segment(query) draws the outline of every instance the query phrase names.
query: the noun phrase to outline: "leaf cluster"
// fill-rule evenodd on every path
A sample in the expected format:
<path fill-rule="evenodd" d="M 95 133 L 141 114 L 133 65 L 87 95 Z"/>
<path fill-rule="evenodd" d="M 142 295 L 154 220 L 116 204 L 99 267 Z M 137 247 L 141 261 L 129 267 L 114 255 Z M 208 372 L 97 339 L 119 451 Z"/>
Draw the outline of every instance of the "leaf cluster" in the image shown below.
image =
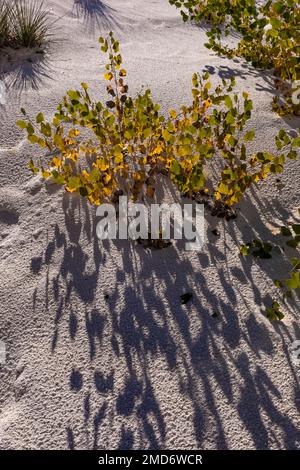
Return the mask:
<path fill-rule="evenodd" d="M 247 146 L 255 137 L 254 130 L 243 130 L 251 116 L 252 102 L 246 92 L 240 97 L 233 90 L 235 83 L 233 78 L 212 89 L 209 73 L 192 75 L 192 101 L 178 111 L 170 110 L 168 116 L 161 114 L 159 105 L 153 101 L 150 90 L 146 89 L 134 97 L 130 96 L 119 43 L 110 32 L 108 37 L 99 39 L 102 52 L 109 56 L 104 75 L 108 97 L 105 103 L 92 100 L 87 83 L 82 83 L 80 90 L 69 90 L 60 103 L 51 122 L 46 121 L 43 113 L 39 113 L 33 121 L 22 108 L 25 119 L 17 122 L 19 127 L 26 130 L 29 142 L 38 145 L 49 153 L 42 160 L 28 163 L 34 173 L 40 172 L 44 179 L 51 178 L 56 183 L 62 185 L 70 192 L 78 192 L 92 203 L 97 205 L 113 199 L 116 192 L 121 190 L 136 200 L 145 196 L 154 197 L 156 175 L 162 173 L 170 177 L 182 193 L 192 196 L 202 189 L 217 201 L 229 207 L 241 200 L 246 190 L 255 184 L 266 179 L 270 173 L 282 173 L 286 158 L 297 158 L 296 147 L 300 146 L 299 137 L 291 138 L 282 130 L 275 139 L 280 155 L 274 155 L 268 152 L 249 153 Z M 213 164 L 216 170 L 212 175 Z"/>
<path fill-rule="evenodd" d="M 190 20 L 198 22 L 209 21 L 211 28 L 207 35 L 209 40 L 206 46 L 219 54 L 231 58 L 235 56 L 244 58 L 254 66 L 258 68 L 273 69 L 276 76 L 275 84 L 279 92 L 279 97 L 274 98 L 273 109 L 280 114 L 295 113 L 300 114 L 300 103 L 292 101 L 293 89 L 293 83 L 300 78 L 300 8 L 298 0 L 283 0 L 260 2 L 253 0 L 169 0 L 171 4 L 181 9 L 181 13 L 184 21 Z M 232 49 L 223 40 L 233 31 L 237 32 L 240 38 L 238 45 Z"/>

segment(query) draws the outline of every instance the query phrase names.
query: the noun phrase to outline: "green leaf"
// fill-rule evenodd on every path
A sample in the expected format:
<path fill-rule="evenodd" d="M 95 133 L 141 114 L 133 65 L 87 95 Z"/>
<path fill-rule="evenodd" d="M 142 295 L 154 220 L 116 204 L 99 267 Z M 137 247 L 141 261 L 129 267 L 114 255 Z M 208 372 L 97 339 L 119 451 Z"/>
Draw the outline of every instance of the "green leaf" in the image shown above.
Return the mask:
<path fill-rule="evenodd" d="M 227 195 L 229 193 L 229 189 L 228 186 L 223 183 L 219 183 L 221 184 L 218 187 L 218 191 L 222 194 Z"/>
<path fill-rule="evenodd" d="M 44 122 L 44 117 L 43 113 L 38 113 L 36 117 L 36 122 L 39 124 L 43 122 Z"/>
<path fill-rule="evenodd" d="M 46 137 L 51 137 L 52 133 L 51 131 L 51 127 L 49 123 L 45 124 L 42 121 L 41 126 L 41 133 Z"/>
<path fill-rule="evenodd" d="M 280 309 L 280 306 L 278 302 L 273 301 L 272 303 L 272 307 L 267 307 L 266 310 L 266 314 L 268 319 L 272 321 L 278 320 L 282 320 L 284 317 L 284 315 Z"/>
<path fill-rule="evenodd" d="M 31 144 L 35 144 L 39 143 L 40 140 L 38 136 L 34 135 L 30 135 L 28 136 L 28 140 Z"/>
<path fill-rule="evenodd" d="M 248 141 L 252 141 L 254 139 L 255 135 L 255 131 L 254 130 L 250 130 L 252 131 L 247 132 L 244 136 L 243 140 L 246 142 Z"/>
<path fill-rule="evenodd" d="M 292 233 L 290 229 L 285 226 L 283 226 L 279 229 L 281 230 L 281 234 L 284 236 L 292 236 Z"/>
<path fill-rule="evenodd" d="M 227 115 L 225 120 L 227 124 L 233 124 L 235 122 L 235 118 L 234 117 L 231 113 L 230 111 Z"/>
<path fill-rule="evenodd" d="M 300 288 L 300 272 L 293 272 L 290 279 L 286 280 L 286 284 L 288 288 L 292 289 L 296 289 Z"/>
<path fill-rule="evenodd" d="M 16 122 L 19 128 L 22 129 L 26 129 L 28 125 L 28 123 L 22 120 L 19 120 Z"/>
<path fill-rule="evenodd" d="M 175 158 L 172 162 L 172 164 L 170 169 L 173 174 L 178 175 L 181 173 L 181 167 L 176 159 Z"/>
<path fill-rule="evenodd" d="M 29 169 L 34 173 L 38 173 L 39 171 L 39 170 L 34 164 L 33 160 L 31 159 L 28 164 Z"/>
<path fill-rule="evenodd" d="M 225 104 L 228 107 L 226 108 L 232 109 L 233 105 L 231 98 L 229 95 L 226 95 L 224 100 Z"/>
<path fill-rule="evenodd" d="M 300 224 L 293 224 L 292 227 L 293 230 L 296 235 L 300 235 Z"/>
<path fill-rule="evenodd" d="M 27 130 L 28 136 L 33 135 L 34 133 L 34 129 L 31 123 L 28 123 L 27 126 Z"/>
<path fill-rule="evenodd" d="M 300 147 L 300 136 L 298 138 L 297 136 L 294 140 L 293 138 L 292 145 L 294 147 Z"/>
<path fill-rule="evenodd" d="M 240 253 L 244 256 L 248 256 L 250 253 L 250 247 L 246 245 L 241 245 L 240 248 Z"/>
<path fill-rule="evenodd" d="M 288 246 L 294 248 L 295 250 L 300 242 L 300 236 L 296 236 L 295 238 L 286 242 L 286 243 Z"/>
<path fill-rule="evenodd" d="M 162 133 L 162 135 L 165 141 L 168 142 L 171 140 L 172 136 L 167 129 L 164 129 Z"/>
<path fill-rule="evenodd" d="M 75 101 L 79 100 L 80 96 L 80 92 L 71 90 L 70 89 L 67 93 L 71 100 L 72 101 L 74 100 Z"/>
<path fill-rule="evenodd" d="M 290 260 L 292 265 L 294 268 L 295 269 L 300 269 L 300 259 L 298 258 L 293 258 Z"/>

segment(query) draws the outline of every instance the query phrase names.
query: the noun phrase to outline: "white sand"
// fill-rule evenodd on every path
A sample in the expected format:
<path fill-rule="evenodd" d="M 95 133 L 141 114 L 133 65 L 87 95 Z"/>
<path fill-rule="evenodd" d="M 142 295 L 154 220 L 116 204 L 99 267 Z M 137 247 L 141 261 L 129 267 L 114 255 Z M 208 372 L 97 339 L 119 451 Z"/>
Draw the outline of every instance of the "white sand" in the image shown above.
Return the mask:
<path fill-rule="evenodd" d="M 15 123 L 22 105 L 33 115 L 42 110 L 49 119 L 66 89 L 78 87 L 81 81 L 89 82 L 95 96 L 105 97 L 102 77 L 104 57 L 99 54 L 98 35 L 112 29 L 120 40 L 131 92 L 135 93 L 142 84 L 150 84 L 155 99 L 161 103 L 163 110 L 180 105 L 190 98 L 190 80 L 192 72 L 208 69 L 214 72 L 214 81 L 233 72 L 237 78 L 238 89 L 249 91 L 254 101 L 253 126 L 257 132 L 256 149 L 272 149 L 272 140 L 278 129 L 299 126 L 299 120 L 285 121 L 271 112 L 272 82 L 268 74 L 256 71 L 246 64 L 219 58 L 204 47 L 206 36 L 202 29 L 182 22 L 179 12 L 164 0 L 113 0 L 97 15 L 86 16 L 68 0 L 48 1 L 54 17 L 62 17 L 57 24 L 58 40 L 47 55 L 22 67 L 2 60 L 2 69 L 11 72 L 0 78 L 6 83 L 6 98 L 0 98 L 0 339 L 6 343 L 7 361 L 0 368 L 0 449 L 115 449 L 178 448 L 191 449 L 300 448 L 300 366 L 291 362 L 290 349 L 293 340 L 300 339 L 299 302 L 288 308 L 285 320 L 279 324 L 271 324 L 262 313 L 265 304 L 275 292 L 271 280 L 287 274 L 288 266 L 277 253 L 271 261 L 241 259 L 237 245 L 256 236 L 279 243 L 278 226 L 290 219 L 300 205 L 300 161 L 288 163 L 282 178 L 283 189 L 277 188 L 272 178 L 245 198 L 237 221 L 229 223 L 207 216 L 207 243 L 202 253 L 188 253 L 178 246 L 150 253 L 128 242 L 99 243 L 95 237 L 95 210 L 79 198 L 40 184 L 25 167 L 30 156 L 38 156 L 39 150 L 29 145 Z M 180 303 L 180 295 L 188 291 L 194 292 L 194 300 L 184 307 Z M 217 239 L 210 231 L 217 226 L 222 236 Z M 218 319 L 210 317 L 214 311 L 220 312 Z"/>

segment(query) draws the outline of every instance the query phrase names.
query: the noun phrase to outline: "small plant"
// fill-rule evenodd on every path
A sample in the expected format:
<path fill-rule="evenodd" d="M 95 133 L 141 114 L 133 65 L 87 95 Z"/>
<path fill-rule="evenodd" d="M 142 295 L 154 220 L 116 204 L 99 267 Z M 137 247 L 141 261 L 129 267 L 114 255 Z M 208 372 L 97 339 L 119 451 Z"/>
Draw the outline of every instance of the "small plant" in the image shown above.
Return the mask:
<path fill-rule="evenodd" d="M 299 223 L 297 224 L 293 224 L 290 229 L 290 227 L 282 226 L 281 228 L 281 232 L 283 236 L 288 237 L 292 237 L 285 243 L 289 246 L 296 249 L 297 247 L 300 243 L 300 225 Z"/>
<path fill-rule="evenodd" d="M 279 303 L 275 301 L 272 301 L 272 303 L 271 307 L 266 307 L 266 315 L 268 319 L 272 321 L 281 320 L 285 317 L 284 313 L 281 311 L 281 307 Z"/>
<path fill-rule="evenodd" d="M 242 57 L 258 68 L 273 69 L 276 77 L 275 84 L 280 96 L 273 99 L 273 109 L 280 114 L 293 113 L 300 114 L 300 104 L 299 99 L 293 100 L 294 93 L 299 93 L 294 85 L 300 78 L 300 8 L 298 0 L 283 0 L 260 2 L 253 0 L 188 0 L 169 0 L 171 4 L 181 9 L 182 16 L 184 21 L 191 20 L 199 22 L 204 20 L 210 22 L 212 28 L 207 34 L 209 41 L 206 46 L 219 54 L 224 55 L 231 58 L 235 56 Z M 233 48 L 228 47 L 223 41 L 234 29 L 241 37 L 237 47 Z"/>
<path fill-rule="evenodd" d="M 283 281 L 278 279 L 274 280 L 275 286 L 284 290 L 283 298 L 290 297 L 292 296 L 292 291 L 295 290 L 300 289 L 300 258 L 299 254 L 290 259 L 291 265 L 291 269 L 287 278 Z M 281 228 L 281 234 L 286 237 L 290 237 L 288 241 L 286 241 L 286 245 L 296 250 L 300 243 L 300 223 L 295 223 L 291 227 L 283 226 Z M 300 208 L 298 212 L 300 216 Z"/>
<path fill-rule="evenodd" d="M 260 240 L 256 239 L 244 245 L 241 245 L 240 249 L 240 253 L 244 256 L 252 255 L 253 257 L 263 259 L 269 259 L 272 257 L 271 252 L 273 248 L 272 244 L 263 242 Z"/>
<path fill-rule="evenodd" d="M 300 257 L 298 252 L 298 254 L 290 259 L 291 268 L 289 273 L 285 280 L 274 279 L 274 285 L 283 292 L 282 301 L 285 302 L 287 298 L 291 298 L 293 295 L 293 291 L 296 291 L 300 289 Z M 273 247 L 270 243 L 265 243 L 256 239 L 251 242 L 240 246 L 240 253 L 244 256 L 252 255 L 254 257 L 267 259 L 271 258 L 271 254 Z M 286 245 L 296 250 L 300 242 L 300 223 L 294 223 L 291 227 L 285 226 L 281 226 L 281 234 L 285 237 L 289 237 L 289 241 L 286 241 Z M 272 299 L 272 304 L 270 307 L 266 307 L 266 315 L 271 320 L 280 320 L 284 318 L 284 314 L 280 303 Z M 300 216 L 300 209 L 297 210 Z"/>
<path fill-rule="evenodd" d="M 201 190 L 213 197 L 216 203 L 229 207 L 237 203 L 250 186 L 266 178 L 269 173 L 282 173 L 286 157 L 293 159 L 297 157 L 295 148 L 300 145 L 299 138 L 291 138 L 285 133 L 280 132 L 276 139 L 277 146 L 283 153 L 277 157 L 266 151 L 248 155 L 246 144 L 255 137 L 254 131 L 242 132 L 251 115 L 252 103 L 245 92 L 242 103 L 237 94 L 230 95 L 234 86 L 234 78 L 213 89 L 207 73 L 203 75 L 194 74 L 192 78 L 192 101 L 190 105 L 181 107 L 180 111 L 171 110 L 166 118 L 159 112 L 160 106 L 152 100 L 149 88 L 134 98 L 130 97 L 118 41 L 110 34 L 107 39 L 100 37 L 101 50 L 109 56 L 104 77 L 107 82 L 108 99 L 105 103 L 92 101 L 86 84 L 82 82 L 81 91 L 69 90 L 59 105 L 52 122 L 46 122 L 43 113 L 39 113 L 33 122 L 23 108 L 25 119 L 17 122 L 20 128 L 26 130 L 30 143 L 38 145 L 49 152 L 51 156 L 38 162 L 30 161 L 29 166 L 34 173 L 40 172 L 44 179 L 52 178 L 55 183 L 63 185 L 67 191 L 79 193 L 95 205 L 112 200 L 119 190 L 136 200 L 145 196 L 152 197 L 155 191 L 156 175 L 160 173 L 170 177 L 182 193 L 192 196 Z M 216 167 L 215 176 L 208 180 L 206 169 L 213 161 Z M 86 138 L 80 137 L 84 129 Z M 90 138 L 86 137 L 86 131 L 90 131 Z"/>
<path fill-rule="evenodd" d="M 13 47 L 23 47 L 32 48 L 41 46 L 50 37 L 52 25 L 49 12 L 45 10 L 43 2 L 39 3 L 33 0 L 0 0 L 0 47 L 8 46 Z"/>

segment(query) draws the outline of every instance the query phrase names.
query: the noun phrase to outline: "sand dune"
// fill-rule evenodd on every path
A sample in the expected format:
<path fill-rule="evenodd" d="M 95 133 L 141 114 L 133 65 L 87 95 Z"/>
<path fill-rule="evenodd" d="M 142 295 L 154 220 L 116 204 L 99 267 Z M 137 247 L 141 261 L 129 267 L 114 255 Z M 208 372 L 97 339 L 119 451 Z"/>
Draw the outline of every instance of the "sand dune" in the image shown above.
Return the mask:
<path fill-rule="evenodd" d="M 86 0 L 52 0 L 47 3 L 56 22 L 57 41 L 30 63 L 1 61 L 0 107 L 0 339 L 6 343 L 7 363 L 0 366 L 0 449 L 171 449 L 176 448 L 191 449 L 300 448 L 300 367 L 291 361 L 290 348 L 293 341 L 300 338 L 299 302 L 290 306 L 284 322 L 272 325 L 261 312 L 273 292 L 272 279 L 287 272 L 288 264 L 279 263 L 279 254 L 267 262 L 245 260 L 239 255 L 238 244 L 257 236 L 277 243 L 278 226 L 290 219 L 300 205 L 300 161 L 288 162 L 280 189 L 272 179 L 251 192 L 241 205 L 238 220 L 227 223 L 206 214 L 206 245 L 202 252 L 186 252 L 176 245 L 161 251 L 150 251 L 126 241 L 100 243 L 95 236 L 95 209 L 79 198 L 33 178 L 26 167 L 29 156 L 37 156 L 37 150 L 28 145 L 15 123 L 22 105 L 33 115 L 42 110 L 49 119 L 66 89 L 77 87 L 83 81 L 89 83 L 94 96 L 104 98 L 105 88 L 102 77 L 105 61 L 99 51 L 98 36 L 112 30 L 120 40 L 131 93 L 136 93 L 142 84 L 151 86 L 153 95 L 165 111 L 190 99 L 190 81 L 192 72 L 210 70 L 214 82 L 235 74 L 238 89 L 248 91 L 255 102 L 251 125 L 257 132 L 256 149 L 272 149 L 273 138 L 280 128 L 290 129 L 300 125 L 299 119 L 283 120 L 271 112 L 270 101 L 274 92 L 270 73 L 257 71 L 245 63 L 220 58 L 205 49 L 205 29 L 183 23 L 179 13 L 164 0 L 94 1 L 95 8 L 89 8 Z M 193 301 L 181 306 L 180 294 L 193 291 Z M 222 236 L 217 237 L 211 232 L 217 226 Z"/>

